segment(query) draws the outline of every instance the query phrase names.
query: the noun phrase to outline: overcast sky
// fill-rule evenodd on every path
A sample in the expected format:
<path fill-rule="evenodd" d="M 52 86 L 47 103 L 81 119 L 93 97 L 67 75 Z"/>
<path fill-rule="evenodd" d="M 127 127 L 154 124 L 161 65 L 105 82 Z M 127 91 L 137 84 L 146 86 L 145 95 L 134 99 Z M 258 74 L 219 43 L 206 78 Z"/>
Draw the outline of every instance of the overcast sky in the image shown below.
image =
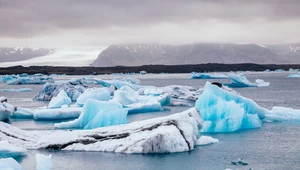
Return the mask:
<path fill-rule="evenodd" d="M 139 43 L 182 44 L 200 42 L 241 43 L 256 43 L 263 44 L 300 42 L 300 0 L 294 0 L 183 0 L 0 0 L 0 46 L 19 46 L 42 47 L 98 47 L 112 44 Z"/>

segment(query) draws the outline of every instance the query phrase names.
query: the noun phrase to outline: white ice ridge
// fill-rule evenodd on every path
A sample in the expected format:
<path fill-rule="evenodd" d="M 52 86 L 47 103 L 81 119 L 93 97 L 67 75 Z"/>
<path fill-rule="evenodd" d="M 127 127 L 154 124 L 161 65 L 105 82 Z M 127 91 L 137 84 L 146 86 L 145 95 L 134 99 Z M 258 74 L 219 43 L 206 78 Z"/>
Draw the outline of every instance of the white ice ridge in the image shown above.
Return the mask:
<path fill-rule="evenodd" d="M 169 116 L 145 120 L 123 125 L 114 126 L 99 128 L 91 130 L 56 131 L 44 131 L 34 132 L 22 130 L 5 123 L 0 122 L 0 140 L 6 140 L 24 148 L 40 149 L 69 150 L 84 151 L 104 151 L 111 152 L 134 153 L 165 153 L 180 152 L 192 150 L 196 144 L 198 135 L 198 127 L 201 127 L 201 119 L 198 112 L 194 108 L 187 111 Z"/>

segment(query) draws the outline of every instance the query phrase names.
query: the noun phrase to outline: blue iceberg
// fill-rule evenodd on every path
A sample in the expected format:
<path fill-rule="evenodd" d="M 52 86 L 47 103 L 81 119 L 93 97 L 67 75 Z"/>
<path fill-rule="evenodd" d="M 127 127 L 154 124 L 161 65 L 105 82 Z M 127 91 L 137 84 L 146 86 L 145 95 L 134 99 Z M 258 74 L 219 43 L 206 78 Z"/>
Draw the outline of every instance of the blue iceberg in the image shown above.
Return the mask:
<path fill-rule="evenodd" d="M 101 101 L 108 101 L 110 98 L 110 92 L 108 88 L 94 88 L 90 89 L 86 89 L 83 94 L 80 95 L 77 100 L 77 104 L 80 106 L 83 106 L 85 102 L 89 99 L 93 99 Z"/>
<path fill-rule="evenodd" d="M 211 74 L 207 73 L 202 73 L 192 72 L 192 79 L 226 79 L 229 77 L 225 75 L 220 73 Z"/>
<path fill-rule="evenodd" d="M 266 114 L 270 114 L 272 112 L 268 110 L 259 106 L 252 100 L 231 92 L 214 85 L 207 81 L 203 92 L 200 96 L 196 103 L 196 107 L 204 121 L 202 131 L 205 132 L 230 132 L 242 129 L 257 128 L 261 127 L 261 119 L 264 119 Z"/>
<path fill-rule="evenodd" d="M 64 105 L 68 105 L 72 103 L 72 101 L 69 97 L 64 90 L 61 90 L 58 94 L 57 96 L 52 98 L 48 105 L 48 108 L 60 108 Z"/>
<path fill-rule="evenodd" d="M 89 129 L 107 126 L 118 125 L 127 123 L 127 115 L 128 111 L 122 107 L 122 105 L 116 102 L 110 101 L 99 101 L 91 99 L 90 99 L 88 100 L 87 100 L 79 117 L 79 118 L 72 121 L 55 124 L 56 129 L 57 128 L 65 128 L 63 129 L 70 128 Z"/>

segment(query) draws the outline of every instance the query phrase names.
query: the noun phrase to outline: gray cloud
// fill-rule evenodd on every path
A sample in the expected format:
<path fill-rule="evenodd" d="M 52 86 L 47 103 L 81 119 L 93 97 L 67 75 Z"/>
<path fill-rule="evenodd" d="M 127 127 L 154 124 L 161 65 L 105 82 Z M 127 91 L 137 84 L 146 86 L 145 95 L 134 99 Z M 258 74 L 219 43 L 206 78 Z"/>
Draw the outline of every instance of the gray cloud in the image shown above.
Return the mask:
<path fill-rule="evenodd" d="M 296 0 L 254 0 L 248 1 L 234 0 L 190 0 L 186 1 L 182 0 L 84 0 L 29 0 L 25 1 L 13 0 L 0 0 L 0 19 L 1 23 L 0 28 L 0 37 L 28 37 L 46 34 L 52 34 L 66 30 L 93 29 L 103 29 L 115 26 L 122 27 L 157 24 L 163 22 L 180 23 L 184 23 L 191 20 L 200 21 L 211 19 L 216 19 L 224 21 L 237 22 L 249 22 L 255 19 L 263 19 L 270 22 L 274 22 L 282 20 L 300 19 L 300 1 Z"/>

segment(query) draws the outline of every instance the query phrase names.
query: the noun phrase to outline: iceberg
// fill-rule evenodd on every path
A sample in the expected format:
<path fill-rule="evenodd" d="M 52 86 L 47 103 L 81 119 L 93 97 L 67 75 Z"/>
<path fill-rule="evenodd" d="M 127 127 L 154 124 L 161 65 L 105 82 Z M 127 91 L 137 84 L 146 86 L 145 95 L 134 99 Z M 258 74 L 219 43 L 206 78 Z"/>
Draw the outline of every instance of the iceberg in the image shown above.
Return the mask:
<path fill-rule="evenodd" d="M 39 92 L 38 92 L 34 98 L 34 100 L 43 101 L 49 101 L 55 96 L 62 90 L 64 90 L 71 99 L 72 101 L 76 101 L 79 96 L 84 92 L 87 86 L 86 87 L 85 82 L 83 82 L 80 80 L 74 80 L 72 81 L 57 81 L 53 83 L 46 83 L 43 87 L 43 89 Z"/>
<path fill-rule="evenodd" d="M 0 89 L 0 92 L 30 92 L 34 91 L 30 88 L 22 88 L 18 89 Z"/>
<path fill-rule="evenodd" d="M 232 81 L 232 83 L 227 85 L 229 87 L 266 87 L 270 86 L 270 83 L 268 82 L 264 82 L 264 81 L 260 79 L 256 79 L 256 82 L 254 83 L 250 82 L 244 75 L 244 74 L 240 73 L 242 74 L 229 74 L 228 76 Z"/>
<path fill-rule="evenodd" d="M 209 136 L 201 136 L 197 141 L 196 145 L 203 146 L 203 145 L 207 145 L 217 143 L 219 142 L 219 140 L 211 137 Z"/>
<path fill-rule="evenodd" d="M 300 72 L 296 72 L 298 73 L 290 74 L 286 77 L 291 78 L 300 78 Z"/>
<path fill-rule="evenodd" d="M 0 159 L 0 169 L 3 170 L 23 170 L 22 166 L 16 161 L 14 160 L 16 159 L 10 158 L 3 158 L 5 159 Z"/>
<path fill-rule="evenodd" d="M 77 128 L 90 129 L 100 127 L 116 125 L 123 124 L 127 123 L 127 113 L 128 111 L 123 108 L 119 103 L 111 101 L 99 101 L 92 99 L 88 99 L 85 104 L 82 110 L 82 112 L 78 118 L 72 121 L 54 124 L 56 128 L 64 128 L 62 129 L 71 128 Z"/>
<path fill-rule="evenodd" d="M 21 147 L 16 146 L 7 142 L 8 141 L 0 141 L 0 158 L 16 157 L 26 155 L 26 152 L 27 150 Z"/>
<path fill-rule="evenodd" d="M 0 82 L 6 83 L 7 82 L 11 80 L 16 79 L 19 77 L 15 75 L 5 75 L 0 77 Z"/>
<path fill-rule="evenodd" d="M 77 104 L 80 106 L 83 106 L 88 99 L 93 99 L 101 101 L 108 101 L 110 98 L 110 90 L 107 88 L 90 88 L 92 89 L 87 89 L 83 92 L 84 93 L 80 95 L 77 100 Z"/>
<path fill-rule="evenodd" d="M 39 120 L 51 120 L 68 119 L 72 119 L 77 118 L 80 116 L 82 109 L 83 108 L 77 107 L 65 107 L 67 108 L 61 107 L 63 108 L 45 109 L 36 109 L 34 112 L 34 119 Z"/>
<path fill-rule="evenodd" d="M 230 87 L 256 87 L 256 85 L 255 84 L 250 82 L 244 75 L 245 74 L 240 73 L 242 74 L 229 74 L 228 77 L 232 80 L 232 84 L 227 85 Z"/>
<path fill-rule="evenodd" d="M 36 170 L 51 170 L 52 166 L 53 168 L 52 159 L 51 161 L 52 156 L 51 154 L 47 156 L 42 154 L 36 154 L 36 158 L 37 162 Z"/>
<path fill-rule="evenodd" d="M 164 91 L 162 90 L 164 89 L 158 88 L 148 88 L 144 89 L 144 95 L 150 95 L 157 96 L 162 95 Z"/>
<path fill-rule="evenodd" d="M 62 150 L 91 151 L 119 152 L 122 153 L 168 153 L 189 151 L 193 150 L 197 140 L 199 128 L 201 126 L 201 122 L 199 114 L 195 108 L 183 112 L 168 116 L 145 120 L 122 125 L 105 127 L 89 130 L 56 131 L 34 131 L 22 130 L 5 123 L 0 122 L 0 136 L 2 140 L 6 140 L 11 143 L 17 144 L 28 149 L 39 149 Z M 100 101 L 94 101 L 99 103 Z"/>
<path fill-rule="evenodd" d="M 266 87 L 270 86 L 270 83 L 269 82 L 265 82 L 265 81 L 260 79 L 256 79 L 255 83 L 256 87 Z"/>
<path fill-rule="evenodd" d="M 261 127 L 261 120 L 259 119 L 264 119 L 266 115 L 270 113 L 270 111 L 257 105 L 254 101 L 241 96 L 221 88 L 208 82 L 207 81 L 203 92 L 200 96 L 196 103 L 196 107 L 200 113 L 201 116 L 204 121 L 203 125 L 202 132 L 230 132 L 242 129 L 257 128 Z"/>
<path fill-rule="evenodd" d="M 16 111 L 14 111 L 11 115 L 11 117 L 21 119 L 29 119 L 33 118 L 34 111 L 28 108 L 16 107 Z"/>
<path fill-rule="evenodd" d="M 72 103 L 71 99 L 69 97 L 64 90 L 61 90 L 56 97 L 53 97 L 50 101 L 48 105 L 48 108 L 60 108 L 64 105 L 68 105 Z"/>
<path fill-rule="evenodd" d="M 211 74 L 207 73 L 200 73 L 192 72 L 192 79 L 226 79 L 229 77 L 225 75 L 220 73 Z"/>

